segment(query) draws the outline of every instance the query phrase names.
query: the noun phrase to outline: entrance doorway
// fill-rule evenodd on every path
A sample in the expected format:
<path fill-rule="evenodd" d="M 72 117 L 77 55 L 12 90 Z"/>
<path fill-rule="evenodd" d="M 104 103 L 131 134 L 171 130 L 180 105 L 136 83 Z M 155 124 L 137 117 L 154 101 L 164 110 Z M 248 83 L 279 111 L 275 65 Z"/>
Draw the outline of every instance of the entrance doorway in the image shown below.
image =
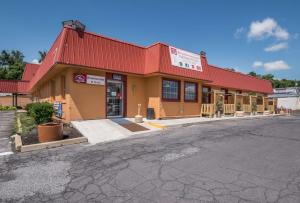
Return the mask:
<path fill-rule="evenodd" d="M 106 98 L 106 115 L 111 118 L 114 117 L 123 117 L 124 109 L 124 90 L 123 86 L 124 86 L 122 81 L 108 80 L 107 79 Z"/>

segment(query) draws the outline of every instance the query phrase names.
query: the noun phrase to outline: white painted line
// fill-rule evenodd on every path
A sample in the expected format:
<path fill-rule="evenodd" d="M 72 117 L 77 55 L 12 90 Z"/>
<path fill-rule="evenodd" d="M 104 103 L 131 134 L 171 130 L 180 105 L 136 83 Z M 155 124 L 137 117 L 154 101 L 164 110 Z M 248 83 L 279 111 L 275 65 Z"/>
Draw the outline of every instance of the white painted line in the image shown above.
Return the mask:
<path fill-rule="evenodd" d="M 1 156 L 10 155 L 14 153 L 12 152 L 1 152 L 0 155 Z"/>
<path fill-rule="evenodd" d="M 7 140 L 9 138 L 0 138 L 0 140 Z"/>

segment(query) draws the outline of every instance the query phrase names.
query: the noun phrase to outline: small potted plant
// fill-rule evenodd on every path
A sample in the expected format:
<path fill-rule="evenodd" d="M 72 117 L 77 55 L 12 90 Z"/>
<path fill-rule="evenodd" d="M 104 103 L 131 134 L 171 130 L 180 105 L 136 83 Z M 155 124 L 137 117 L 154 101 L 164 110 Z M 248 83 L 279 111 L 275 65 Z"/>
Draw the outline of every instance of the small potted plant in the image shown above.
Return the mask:
<path fill-rule="evenodd" d="M 47 102 L 40 102 L 42 103 L 37 102 L 39 103 L 34 103 L 27 107 L 29 115 L 33 117 L 35 121 L 38 126 L 38 134 L 39 142 L 47 142 L 54 141 L 62 139 L 63 131 L 63 127 L 62 123 L 57 123 L 52 121 L 52 116 L 54 112 L 53 105 Z"/>
<path fill-rule="evenodd" d="M 255 102 L 253 102 L 251 106 L 251 109 L 252 115 L 256 115 L 257 111 L 257 103 Z"/>
<path fill-rule="evenodd" d="M 222 111 L 223 113 L 223 104 L 222 99 L 218 99 L 216 103 L 216 109 L 217 117 L 220 118 L 221 116 Z"/>
<path fill-rule="evenodd" d="M 242 111 L 242 107 L 240 102 L 238 102 L 236 106 L 236 110 L 237 110 L 236 112 L 236 116 L 239 117 L 243 117 L 244 115 L 244 111 Z"/>

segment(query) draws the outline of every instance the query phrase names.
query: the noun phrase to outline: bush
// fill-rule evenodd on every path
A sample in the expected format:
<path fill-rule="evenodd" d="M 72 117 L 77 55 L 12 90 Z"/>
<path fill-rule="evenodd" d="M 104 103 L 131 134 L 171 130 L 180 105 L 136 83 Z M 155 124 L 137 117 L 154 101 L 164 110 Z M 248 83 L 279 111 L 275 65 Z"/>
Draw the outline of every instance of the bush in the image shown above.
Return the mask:
<path fill-rule="evenodd" d="M 29 115 L 32 116 L 37 124 L 41 124 L 49 122 L 52 120 L 52 116 L 54 112 L 53 106 L 51 103 L 45 102 L 39 102 L 35 103 L 32 103 L 26 106 L 26 108 L 28 112 Z"/>
<path fill-rule="evenodd" d="M 25 110 L 27 111 L 28 115 L 31 115 L 30 110 L 31 112 L 31 107 L 36 103 L 30 103 L 25 106 Z"/>
<path fill-rule="evenodd" d="M 0 105 L 0 111 L 10 111 L 15 110 L 18 108 L 11 106 L 4 106 Z"/>
<path fill-rule="evenodd" d="M 241 103 L 239 101 L 236 106 L 237 111 L 241 111 L 242 109 Z"/>

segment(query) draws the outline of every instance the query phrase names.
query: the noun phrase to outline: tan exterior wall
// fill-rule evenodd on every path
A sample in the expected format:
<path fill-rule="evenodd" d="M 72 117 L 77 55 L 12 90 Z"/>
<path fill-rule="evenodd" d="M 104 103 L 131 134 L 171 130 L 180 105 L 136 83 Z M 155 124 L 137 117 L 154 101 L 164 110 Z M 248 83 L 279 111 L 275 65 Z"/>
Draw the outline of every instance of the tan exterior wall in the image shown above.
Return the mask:
<path fill-rule="evenodd" d="M 146 115 L 147 104 L 146 103 L 146 93 L 147 95 L 146 88 L 146 79 L 142 77 L 131 76 L 127 76 L 127 117 L 134 117 L 138 112 L 138 104 L 141 104 L 141 115 L 145 117 Z"/>
<path fill-rule="evenodd" d="M 32 97 L 28 95 L 18 95 L 17 100 L 17 106 L 19 106 L 23 108 L 29 103 L 32 103 Z M 12 106 L 12 102 L 13 100 L 12 96 L 0 96 L 0 105 L 5 106 Z"/>
<path fill-rule="evenodd" d="M 155 118 L 176 117 L 180 117 L 201 116 L 202 87 L 203 85 L 201 81 L 171 76 L 161 75 L 155 75 L 146 77 L 135 75 L 127 75 L 126 83 L 127 101 L 125 102 L 126 106 L 126 117 L 134 117 L 138 111 L 138 104 L 141 104 L 141 114 L 146 118 L 146 112 L 148 107 L 154 108 Z M 94 69 L 79 67 L 58 65 L 52 74 L 47 78 L 49 80 L 41 81 L 34 92 L 33 95 L 39 98 L 39 101 L 46 101 L 50 102 L 59 101 L 63 103 L 63 119 L 68 121 L 73 120 L 99 119 L 106 118 L 106 86 L 99 85 L 81 84 L 73 82 L 73 73 L 82 73 L 101 76 L 107 76 L 107 72 Z M 180 101 L 166 101 L 162 100 L 162 78 L 171 79 L 175 79 L 180 81 L 181 92 Z M 196 82 L 198 85 L 198 102 L 184 102 L 184 81 L 191 82 Z M 212 90 L 221 90 L 221 87 L 212 87 Z M 234 97 L 230 97 L 228 102 L 233 103 Z M 65 85 L 62 84 L 62 78 L 65 78 Z M 236 90 L 229 89 L 229 92 L 235 92 Z M 212 104 L 214 99 L 212 93 L 211 98 Z"/>
<path fill-rule="evenodd" d="M 106 111 L 105 104 L 105 86 L 98 85 L 82 84 L 77 83 L 73 82 L 73 74 L 77 72 L 78 73 L 83 73 L 101 76 L 105 76 L 105 72 L 96 70 L 88 69 L 81 70 L 77 68 L 70 68 L 68 71 L 68 82 L 70 87 L 69 90 L 69 101 L 70 120 L 77 120 L 96 119 L 105 118 L 105 109 Z"/>

